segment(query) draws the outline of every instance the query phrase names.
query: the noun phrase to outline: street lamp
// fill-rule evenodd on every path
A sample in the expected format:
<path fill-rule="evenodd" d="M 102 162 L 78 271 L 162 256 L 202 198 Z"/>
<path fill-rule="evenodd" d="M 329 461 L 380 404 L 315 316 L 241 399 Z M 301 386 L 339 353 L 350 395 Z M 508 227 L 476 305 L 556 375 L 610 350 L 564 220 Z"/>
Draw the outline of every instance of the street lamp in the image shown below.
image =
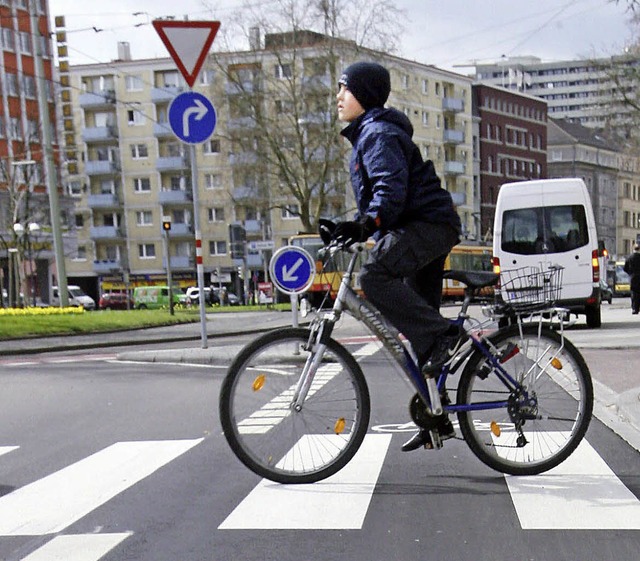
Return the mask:
<path fill-rule="evenodd" d="M 17 284 L 15 277 L 17 271 L 16 266 L 16 255 L 19 249 L 12 247 L 8 248 L 9 264 L 9 306 L 13 308 L 17 307 L 17 303 L 19 300 L 19 288 L 18 290 L 18 294 L 16 297 L 16 285 Z"/>
<path fill-rule="evenodd" d="M 31 237 L 37 235 L 40 231 L 40 224 L 33 222 L 29 222 L 26 229 L 21 223 L 14 223 L 13 228 L 14 232 L 18 238 L 22 239 L 24 235 L 26 243 L 27 255 L 30 265 L 29 277 L 31 278 L 31 284 L 30 288 L 33 306 L 35 307 L 36 303 L 37 268 L 34 276 L 34 267 Z M 16 284 L 19 286 L 19 276 Z"/>

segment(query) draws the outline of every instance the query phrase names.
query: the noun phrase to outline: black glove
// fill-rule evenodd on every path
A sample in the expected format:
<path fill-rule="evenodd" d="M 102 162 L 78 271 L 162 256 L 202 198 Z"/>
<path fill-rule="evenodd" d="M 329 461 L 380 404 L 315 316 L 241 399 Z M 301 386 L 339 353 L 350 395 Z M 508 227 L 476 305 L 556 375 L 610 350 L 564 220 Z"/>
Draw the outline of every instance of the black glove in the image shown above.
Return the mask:
<path fill-rule="evenodd" d="M 330 220 L 321 218 L 319 221 L 319 233 L 322 240 L 325 246 L 330 244 L 334 236 L 334 232 L 336 228 L 336 223 Z"/>
<path fill-rule="evenodd" d="M 343 243 L 348 246 L 356 243 L 366 241 L 376 230 L 375 220 L 367 215 L 365 218 L 359 221 L 349 221 L 341 222 L 337 224 L 333 233 L 333 238 L 337 241 Z"/>

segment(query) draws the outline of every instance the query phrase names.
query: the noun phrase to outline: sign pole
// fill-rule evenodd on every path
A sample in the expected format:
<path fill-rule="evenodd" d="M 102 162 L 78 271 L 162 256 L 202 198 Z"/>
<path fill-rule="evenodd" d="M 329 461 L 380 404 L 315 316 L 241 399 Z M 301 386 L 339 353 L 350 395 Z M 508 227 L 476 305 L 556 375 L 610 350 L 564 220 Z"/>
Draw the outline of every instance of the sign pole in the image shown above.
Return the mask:
<path fill-rule="evenodd" d="M 196 149 L 194 144 L 190 144 L 191 175 L 192 179 L 193 215 L 195 234 L 197 280 L 199 291 L 201 334 L 201 342 L 203 350 L 207 348 L 207 338 L 205 302 L 204 283 L 204 276 L 202 250 L 202 240 L 199 216 L 198 172 L 196 157 Z"/>

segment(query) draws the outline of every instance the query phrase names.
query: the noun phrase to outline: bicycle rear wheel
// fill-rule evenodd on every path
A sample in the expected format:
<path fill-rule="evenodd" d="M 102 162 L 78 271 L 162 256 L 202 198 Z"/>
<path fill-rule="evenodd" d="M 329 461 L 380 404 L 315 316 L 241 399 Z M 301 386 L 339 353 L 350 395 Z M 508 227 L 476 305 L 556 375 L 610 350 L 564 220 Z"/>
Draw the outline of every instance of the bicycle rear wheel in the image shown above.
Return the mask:
<path fill-rule="evenodd" d="M 222 386 L 219 403 L 221 424 L 226 438 L 234 453 L 247 467 L 260 476 L 281 483 L 309 483 L 318 481 L 333 475 L 348 463 L 360 447 L 367 431 L 370 413 L 370 402 L 368 389 L 363 373 L 356 361 L 342 345 L 330 339 L 306 399 L 300 411 L 292 409 L 292 398 L 305 364 L 311 353 L 303 349 L 310 337 L 307 329 L 285 328 L 264 335 L 247 346 L 236 358 L 230 367 Z"/>
<path fill-rule="evenodd" d="M 470 358 L 461 376 L 457 396 L 458 404 L 478 404 L 493 402 L 509 402 L 507 407 L 457 413 L 461 431 L 469 447 L 480 460 L 497 471 L 515 475 L 533 475 L 549 470 L 564 461 L 576 448 L 584 436 L 590 422 L 593 404 L 593 389 L 589 370 L 582 356 L 572 343 L 554 331 L 545 328 L 539 333 L 537 325 L 524 326 L 522 337 L 517 324 L 497 332 L 489 338 L 498 350 L 498 356 L 504 356 L 503 368 L 515 379 L 520 382 L 532 401 L 526 403 L 523 396 L 515 395 L 500 381 L 487 358 L 477 351 Z M 516 428 L 521 423 L 522 435 Z"/>

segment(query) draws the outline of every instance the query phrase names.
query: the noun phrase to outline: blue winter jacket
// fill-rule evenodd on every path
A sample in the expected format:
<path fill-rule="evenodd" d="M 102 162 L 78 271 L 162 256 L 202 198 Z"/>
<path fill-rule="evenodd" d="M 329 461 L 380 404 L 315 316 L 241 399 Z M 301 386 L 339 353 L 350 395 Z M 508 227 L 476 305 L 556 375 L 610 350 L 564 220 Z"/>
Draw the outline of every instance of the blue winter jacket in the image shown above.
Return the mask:
<path fill-rule="evenodd" d="M 451 195 L 442 187 L 431 160 L 423 161 L 420 151 L 412 140 L 413 128 L 408 118 L 398 110 L 391 108 L 373 108 L 349 124 L 341 133 L 351 142 L 353 149 L 350 164 L 351 181 L 358 207 L 357 219 L 361 219 L 368 215 L 374 219 L 382 232 L 393 230 L 413 221 L 437 223 L 448 223 L 460 233 L 461 223 L 452 201 Z"/>

